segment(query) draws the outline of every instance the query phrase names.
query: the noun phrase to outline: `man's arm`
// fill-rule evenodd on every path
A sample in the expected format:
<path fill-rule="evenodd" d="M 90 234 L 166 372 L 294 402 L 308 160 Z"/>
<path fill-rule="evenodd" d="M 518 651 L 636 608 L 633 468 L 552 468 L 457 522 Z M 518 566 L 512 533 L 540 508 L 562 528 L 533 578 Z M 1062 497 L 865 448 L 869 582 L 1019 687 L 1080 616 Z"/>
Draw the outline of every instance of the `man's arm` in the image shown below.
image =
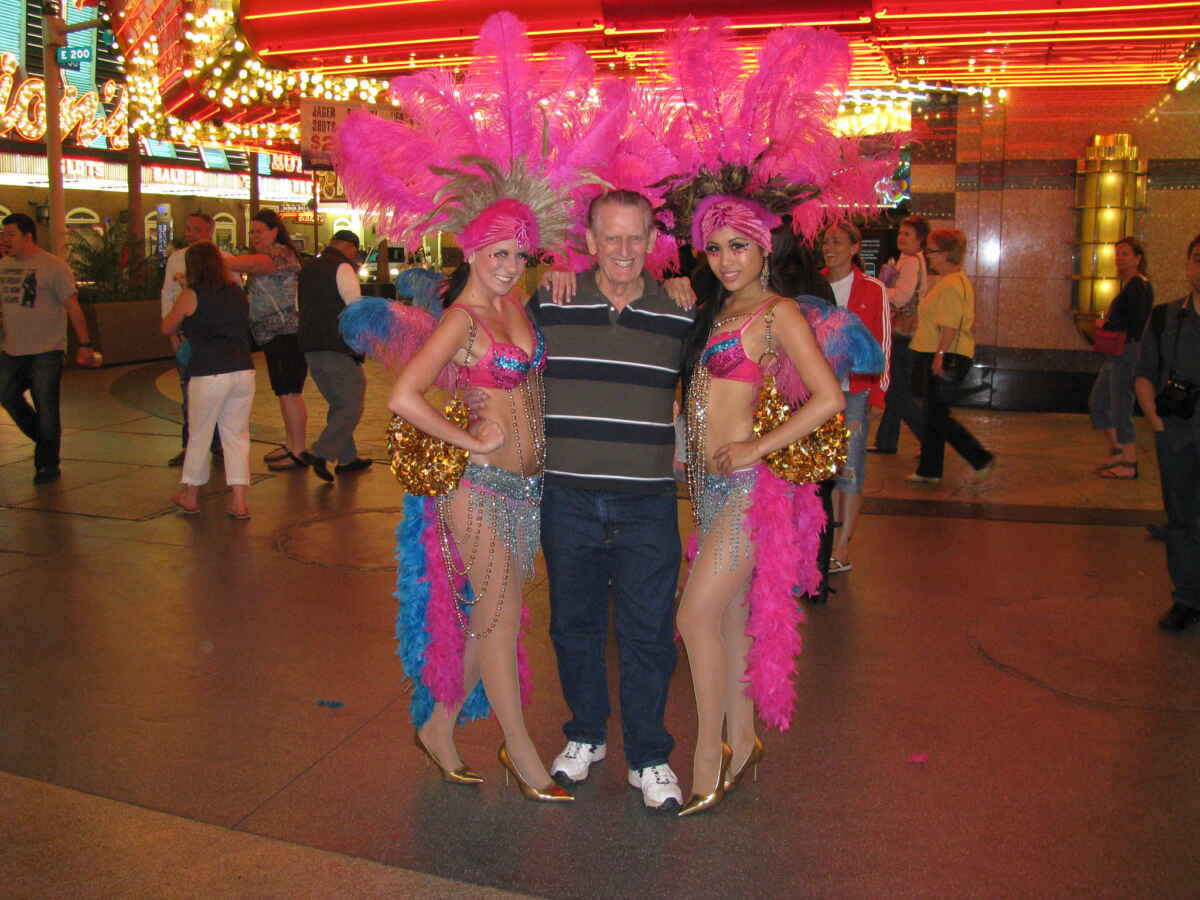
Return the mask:
<path fill-rule="evenodd" d="M 63 304 L 68 316 L 69 323 L 76 336 L 78 345 L 76 356 L 77 365 L 90 367 L 94 362 L 94 354 L 91 344 L 87 323 L 78 300 L 78 293 L 73 291 Z"/>
<path fill-rule="evenodd" d="M 887 290 L 889 300 L 892 306 L 898 309 L 903 309 L 912 299 L 918 285 L 921 262 L 919 258 L 912 256 L 902 256 L 897 265 L 898 273 L 895 284 Z"/>
<path fill-rule="evenodd" d="M 175 305 L 182 288 L 180 278 L 184 270 L 184 253 L 175 250 L 169 255 L 164 272 L 164 280 L 160 295 L 161 307 L 161 317 L 165 319 Z M 177 352 L 182 339 L 176 334 L 169 334 L 168 339 L 173 352 Z"/>
<path fill-rule="evenodd" d="M 1165 428 L 1165 424 L 1157 412 L 1156 403 L 1156 389 L 1154 384 L 1147 378 L 1140 374 L 1134 378 L 1134 387 L 1135 395 L 1145 417 L 1151 426 L 1154 432 L 1162 432 Z"/>
<path fill-rule="evenodd" d="M 338 266 L 335 275 L 336 283 L 339 295 L 346 307 L 362 298 L 361 286 L 355 271 L 350 263 L 343 263 Z"/>

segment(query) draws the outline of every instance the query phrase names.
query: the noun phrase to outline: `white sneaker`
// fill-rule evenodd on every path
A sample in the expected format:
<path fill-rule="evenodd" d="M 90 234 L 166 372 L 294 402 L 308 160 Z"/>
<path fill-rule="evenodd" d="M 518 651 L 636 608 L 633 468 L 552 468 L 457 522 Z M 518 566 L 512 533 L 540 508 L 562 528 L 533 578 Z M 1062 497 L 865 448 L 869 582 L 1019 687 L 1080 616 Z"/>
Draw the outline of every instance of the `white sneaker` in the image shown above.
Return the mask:
<path fill-rule="evenodd" d="M 664 808 L 673 801 L 676 806 L 682 805 L 682 793 L 678 783 L 678 779 L 668 763 L 644 767 L 641 771 L 629 769 L 628 780 L 630 785 L 641 790 L 645 806 L 654 809 Z"/>
<path fill-rule="evenodd" d="M 573 784 L 587 780 L 590 766 L 605 759 L 606 755 L 606 744 L 592 744 L 574 741 L 569 741 L 565 748 L 552 762 L 551 775 L 556 781 L 561 779 Z"/>

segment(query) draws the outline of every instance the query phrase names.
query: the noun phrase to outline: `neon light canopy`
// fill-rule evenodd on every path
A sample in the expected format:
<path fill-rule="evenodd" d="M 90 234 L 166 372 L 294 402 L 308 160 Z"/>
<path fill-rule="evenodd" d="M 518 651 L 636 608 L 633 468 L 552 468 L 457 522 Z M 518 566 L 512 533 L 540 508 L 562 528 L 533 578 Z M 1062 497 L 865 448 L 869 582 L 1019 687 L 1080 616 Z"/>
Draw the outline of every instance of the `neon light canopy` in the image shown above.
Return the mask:
<path fill-rule="evenodd" d="M 749 0 L 734 7 L 724 0 L 661 0 L 652 4 L 630 0 L 518 0 L 504 5 L 525 22 L 538 52 L 567 39 L 584 45 L 602 69 L 651 81 L 658 63 L 653 47 L 667 26 L 687 15 L 732 15 L 751 67 L 754 51 L 771 29 L 805 24 L 836 29 L 850 40 L 854 54 L 851 87 L 886 88 L 921 82 L 998 88 L 1168 84 L 1194 60 L 1200 40 L 1200 0 L 1141 2 L 1056 0 L 912 0 L 900 3 L 841 0 Z M 460 67 L 470 62 L 470 48 L 480 25 L 498 4 L 455 0 L 110 0 L 119 43 L 127 58 L 135 109 L 146 109 L 134 127 L 181 139 L 281 146 L 294 141 L 299 97 L 386 102 L 385 85 L 392 76 L 433 66 Z"/>

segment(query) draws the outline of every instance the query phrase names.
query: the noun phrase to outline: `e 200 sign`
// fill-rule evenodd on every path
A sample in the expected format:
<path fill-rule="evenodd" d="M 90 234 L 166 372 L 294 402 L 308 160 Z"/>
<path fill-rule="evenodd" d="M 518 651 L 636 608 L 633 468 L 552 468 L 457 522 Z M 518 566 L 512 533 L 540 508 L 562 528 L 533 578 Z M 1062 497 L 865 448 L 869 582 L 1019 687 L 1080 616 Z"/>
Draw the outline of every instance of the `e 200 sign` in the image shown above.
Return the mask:
<path fill-rule="evenodd" d="M 81 63 L 90 62 L 93 57 L 91 47 L 57 47 L 56 52 L 56 60 L 61 68 L 78 70 Z"/>

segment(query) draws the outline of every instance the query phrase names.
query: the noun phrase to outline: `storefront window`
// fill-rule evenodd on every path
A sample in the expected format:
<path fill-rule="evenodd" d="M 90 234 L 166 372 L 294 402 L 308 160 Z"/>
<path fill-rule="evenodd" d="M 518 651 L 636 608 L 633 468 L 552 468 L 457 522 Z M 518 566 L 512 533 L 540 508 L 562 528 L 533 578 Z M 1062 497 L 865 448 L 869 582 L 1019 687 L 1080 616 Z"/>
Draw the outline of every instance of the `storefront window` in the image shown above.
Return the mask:
<path fill-rule="evenodd" d="M 88 208 L 80 207 L 70 210 L 66 215 L 66 223 L 69 237 L 77 236 L 91 240 L 102 236 L 103 232 L 100 218 L 96 212 Z"/>
<path fill-rule="evenodd" d="M 233 253 L 236 249 L 237 228 L 236 221 L 233 216 L 227 213 L 219 213 L 214 216 L 215 223 L 214 240 L 218 247 L 227 252 Z"/>

